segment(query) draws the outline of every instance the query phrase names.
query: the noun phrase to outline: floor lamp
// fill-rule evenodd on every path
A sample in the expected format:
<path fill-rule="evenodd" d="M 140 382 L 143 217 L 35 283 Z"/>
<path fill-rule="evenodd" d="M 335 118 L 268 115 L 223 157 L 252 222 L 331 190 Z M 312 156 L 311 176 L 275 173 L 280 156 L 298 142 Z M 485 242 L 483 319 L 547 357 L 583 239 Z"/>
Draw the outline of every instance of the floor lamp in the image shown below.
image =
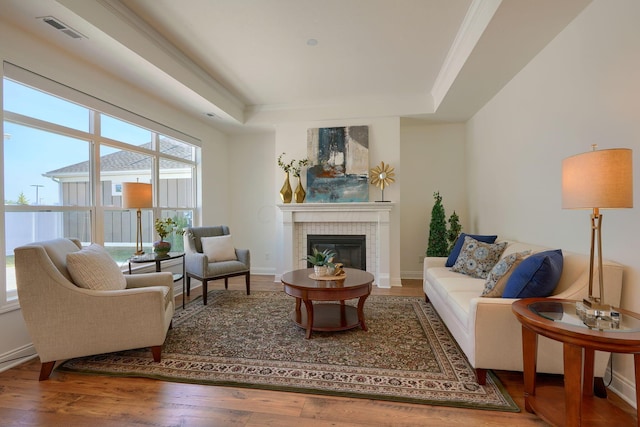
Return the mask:
<path fill-rule="evenodd" d="M 125 209 L 137 209 L 136 247 L 135 256 L 144 254 L 142 243 L 142 232 L 141 209 L 153 208 L 152 186 L 151 184 L 132 182 L 124 182 L 122 190 L 123 195 L 122 206 Z"/>
<path fill-rule="evenodd" d="M 602 244 L 601 237 L 602 215 L 599 210 L 603 208 L 633 208 L 632 149 L 616 149 L 596 150 L 595 144 L 592 151 L 572 156 L 562 160 L 562 207 L 569 209 L 592 209 L 591 222 L 591 238 L 589 280 L 589 296 L 582 302 L 591 309 L 602 312 L 610 311 L 610 306 L 604 303 L 604 290 L 602 260 Z M 595 254 L 596 247 L 597 252 L 599 295 L 595 296 L 593 292 L 593 282 Z"/>

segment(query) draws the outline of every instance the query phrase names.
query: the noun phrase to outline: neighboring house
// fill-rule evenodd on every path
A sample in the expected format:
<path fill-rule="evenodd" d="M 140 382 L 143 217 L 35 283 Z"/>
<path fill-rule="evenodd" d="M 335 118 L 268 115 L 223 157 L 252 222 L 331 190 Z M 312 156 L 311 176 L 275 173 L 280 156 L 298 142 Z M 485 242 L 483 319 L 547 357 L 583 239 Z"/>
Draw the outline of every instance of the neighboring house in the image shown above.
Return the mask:
<path fill-rule="evenodd" d="M 105 243 L 131 242 L 135 240 L 135 212 L 118 210 L 122 205 L 122 182 L 150 182 L 152 166 L 152 158 L 143 153 L 125 150 L 120 150 L 100 157 L 100 165 L 101 192 L 100 197 L 102 207 L 117 209 L 105 211 Z M 193 206 L 192 177 L 191 165 L 174 160 L 160 159 L 160 177 L 157 206 L 187 207 Z M 90 171 L 88 160 L 47 172 L 43 176 L 50 178 L 59 185 L 59 201 L 66 206 L 90 205 L 91 196 L 89 182 Z M 63 227 L 65 236 L 78 238 L 83 241 L 91 241 L 89 218 L 74 212 L 63 212 Z M 170 154 L 178 158 L 190 158 L 192 150 L 160 138 L 160 149 L 163 153 Z M 150 241 L 152 236 L 147 236 L 150 227 L 143 229 L 143 241 Z M 151 142 L 140 146 L 145 149 L 151 149 Z"/>

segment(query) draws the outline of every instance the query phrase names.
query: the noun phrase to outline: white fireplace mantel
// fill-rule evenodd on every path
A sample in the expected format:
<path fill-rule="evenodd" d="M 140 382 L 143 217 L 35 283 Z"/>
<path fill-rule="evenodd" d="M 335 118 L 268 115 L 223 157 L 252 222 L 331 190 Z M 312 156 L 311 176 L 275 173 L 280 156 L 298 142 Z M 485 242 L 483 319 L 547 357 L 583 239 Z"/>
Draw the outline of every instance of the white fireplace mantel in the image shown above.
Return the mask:
<path fill-rule="evenodd" d="M 283 204 L 277 205 L 281 212 L 281 258 L 276 278 L 278 282 L 284 272 L 300 268 L 304 263 L 301 259 L 301 251 L 306 252 L 306 247 L 302 248 L 300 237 L 295 229 L 304 223 L 322 224 L 322 228 L 329 230 L 326 234 L 344 234 L 336 231 L 342 223 L 350 223 L 363 226 L 373 231 L 367 235 L 367 239 L 371 239 L 370 246 L 372 250 L 367 253 L 367 271 L 371 272 L 375 278 L 374 283 L 379 287 L 390 287 L 390 216 L 395 204 L 390 202 L 379 202 L 375 203 L 319 203 Z"/>

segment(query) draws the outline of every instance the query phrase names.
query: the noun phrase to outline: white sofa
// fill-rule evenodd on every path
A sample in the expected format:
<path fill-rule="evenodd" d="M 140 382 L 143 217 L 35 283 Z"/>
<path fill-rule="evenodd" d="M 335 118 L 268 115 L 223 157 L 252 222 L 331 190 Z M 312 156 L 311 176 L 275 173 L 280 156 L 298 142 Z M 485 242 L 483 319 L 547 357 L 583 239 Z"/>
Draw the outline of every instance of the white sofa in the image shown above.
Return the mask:
<path fill-rule="evenodd" d="M 522 354 L 521 325 L 512 313 L 511 305 L 515 299 L 481 297 L 485 281 L 455 272 L 445 266 L 446 258 L 428 257 L 424 259 L 424 278 L 423 287 L 426 298 L 436 310 L 476 371 L 479 383 L 483 385 L 486 380 L 486 370 L 491 369 L 517 371 L 522 371 L 523 358 Z M 588 295 L 589 255 L 580 254 L 563 251 L 563 270 L 559 283 L 550 298 L 580 300 Z M 561 374 L 563 370 L 562 344 L 544 337 L 539 337 L 537 372 Z M 603 261 L 603 273 L 605 288 L 605 302 L 619 307 L 621 295 L 623 267 L 615 262 Z M 502 257 L 512 253 L 529 250 L 533 253 L 555 248 L 548 248 L 520 242 L 509 242 Z M 595 377 L 602 377 L 607 367 L 609 353 L 596 352 Z M 597 269 L 594 273 L 594 293 L 597 294 Z"/>

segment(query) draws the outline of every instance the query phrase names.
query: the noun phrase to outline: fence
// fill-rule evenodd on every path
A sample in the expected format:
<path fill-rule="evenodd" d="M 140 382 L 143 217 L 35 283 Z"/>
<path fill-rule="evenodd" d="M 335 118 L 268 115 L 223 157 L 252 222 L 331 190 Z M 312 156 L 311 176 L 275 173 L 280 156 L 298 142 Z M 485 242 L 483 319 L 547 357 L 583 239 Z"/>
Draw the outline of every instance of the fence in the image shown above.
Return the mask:
<path fill-rule="evenodd" d="M 5 247 L 7 256 L 12 256 L 15 248 L 31 242 L 48 240 L 60 237 L 76 238 L 83 242 L 91 242 L 91 217 L 88 211 L 80 212 L 6 212 L 5 217 Z M 105 246 L 134 247 L 136 239 L 136 211 L 106 211 L 104 222 L 104 236 Z M 143 211 L 142 216 L 142 241 L 150 245 L 155 237 L 152 221 L 153 217 L 151 211 Z M 168 240 L 172 242 L 173 250 L 179 251 L 183 249 L 181 236 L 172 236 Z M 191 223 L 190 219 L 187 215 L 181 222 L 187 222 L 185 226 Z"/>

